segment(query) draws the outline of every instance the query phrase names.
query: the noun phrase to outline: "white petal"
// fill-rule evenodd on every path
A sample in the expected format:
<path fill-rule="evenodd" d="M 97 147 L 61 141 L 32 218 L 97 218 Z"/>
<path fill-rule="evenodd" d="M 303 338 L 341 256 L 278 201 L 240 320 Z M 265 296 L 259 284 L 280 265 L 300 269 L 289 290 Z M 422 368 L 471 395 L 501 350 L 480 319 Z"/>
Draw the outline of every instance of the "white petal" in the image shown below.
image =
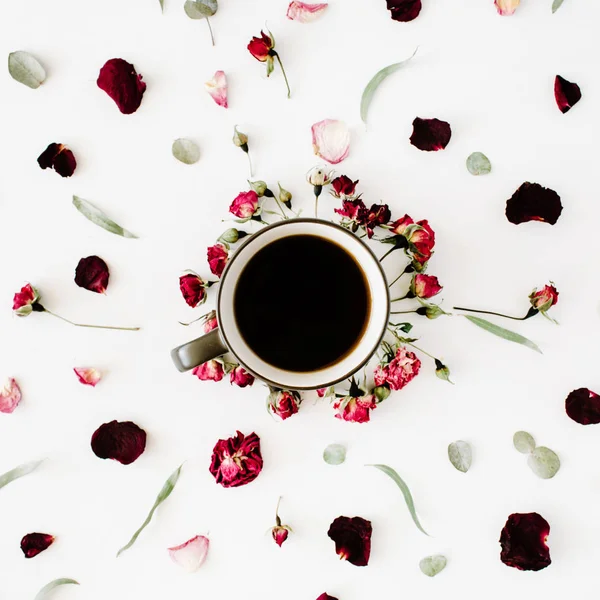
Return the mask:
<path fill-rule="evenodd" d="M 78 378 L 80 382 L 85 385 L 89 385 L 93 387 L 99 382 L 101 378 L 101 374 L 98 370 L 94 368 L 82 367 L 77 367 L 73 369 Z"/>
<path fill-rule="evenodd" d="M 180 545 L 167 549 L 172 560 L 187 572 L 195 572 L 204 562 L 208 553 L 209 543 L 209 539 L 204 536 L 197 536 Z"/>
<path fill-rule="evenodd" d="M 295 20 L 302 23 L 306 23 L 311 22 L 319 18 L 328 6 L 328 3 L 314 4 L 308 4 L 297 0 L 293 0 L 290 4 L 287 11 L 287 18 L 291 20 Z"/>
<path fill-rule="evenodd" d="M 317 123 L 312 126 L 313 149 L 316 154 L 325 160 L 333 164 L 337 164 L 344 160 L 349 154 L 350 132 L 344 121 L 326 119 Z"/>
<path fill-rule="evenodd" d="M 513 14 L 516 10 L 520 3 L 520 0 L 495 0 L 495 4 L 497 8 L 499 14 L 503 16 L 509 16 Z"/>

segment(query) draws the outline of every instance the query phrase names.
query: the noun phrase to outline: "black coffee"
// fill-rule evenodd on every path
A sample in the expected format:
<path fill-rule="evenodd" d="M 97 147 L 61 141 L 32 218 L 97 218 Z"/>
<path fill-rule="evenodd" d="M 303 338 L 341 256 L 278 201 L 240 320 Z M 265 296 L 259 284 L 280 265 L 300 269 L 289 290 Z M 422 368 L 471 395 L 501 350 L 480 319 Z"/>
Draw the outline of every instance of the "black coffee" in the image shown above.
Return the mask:
<path fill-rule="evenodd" d="M 293 235 L 273 242 L 256 253 L 242 271 L 235 290 L 234 305 L 237 325 L 246 343 L 258 356 L 271 365 L 288 371 L 305 372 L 317 370 L 337 362 L 351 351 L 362 336 L 370 311 L 370 296 L 363 271 L 351 255 L 338 245 L 322 237 L 313 235 Z"/>

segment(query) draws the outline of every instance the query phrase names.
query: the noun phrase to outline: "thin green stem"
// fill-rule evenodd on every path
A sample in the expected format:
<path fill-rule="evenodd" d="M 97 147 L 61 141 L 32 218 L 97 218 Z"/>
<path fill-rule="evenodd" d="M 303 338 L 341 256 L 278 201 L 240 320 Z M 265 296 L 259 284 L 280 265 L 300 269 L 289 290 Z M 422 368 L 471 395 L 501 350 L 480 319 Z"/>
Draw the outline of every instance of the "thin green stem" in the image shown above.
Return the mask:
<path fill-rule="evenodd" d="M 249 151 L 246 152 L 248 159 L 250 172 L 250 176 L 252 179 L 253 175 L 253 167 Z"/>
<path fill-rule="evenodd" d="M 212 28 L 208 17 L 204 20 L 206 20 L 210 33 L 212 44 L 213 48 L 215 45 L 215 41 Z"/>
<path fill-rule="evenodd" d="M 287 219 L 287 218 L 283 210 L 283 208 L 279 200 L 275 195 L 274 197 L 275 201 L 280 211 L 283 218 L 283 219 Z"/>
<path fill-rule="evenodd" d="M 438 359 L 437 358 L 426 351 L 409 342 L 404 342 L 408 345 L 414 348 L 423 353 L 434 360 L 434 361 Z"/>
<path fill-rule="evenodd" d="M 390 283 L 388 287 L 392 287 L 402 276 L 406 274 L 406 270 L 405 270 L 401 272 L 395 280 Z"/>
<path fill-rule="evenodd" d="M 495 312 L 490 311 L 476 310 L 467 308 L 457 307 L 453 307 L 454 310 L 460 310 L 475 313 L 492 315 L 510 319 L 515 320 L 521 321 L 527 319 L 528 315 L 524 317 L 515 317 Z"/>
<path fill-rule="evenodd" d="M 93 328 L 106 329 L 115 330 L 134 331 L 138 331 L 141 327 L 127 327 L 105 326 L 88 324 L 84 324 L 76 323 L 46 309 L 43 311 L 57 318 L 74 326 L 80 327 Z"/>
<path fill-rule="evenodd" d="M 418 312 L 415 310 L 411 310 L 413 311 L 398 311 L 390 312 L 390 314 L 409 314 Z"/>
<path fill-rule="evenodd" d="M 381 262 L 392 252 L 396 249 L 395 246 L 391 246 L 393 247 L 385 253 L 379 260 L 379 262 Z"/>
<path fill-rule="evenodd" d="M 318 218 L 318 207 L 319 195 L 315 195 L 315 218 Z"/>
<path fill-rule="evenodd" d="M 287 89 L 288 92 L 287 97 L 289 100 L 291 97 L 291 92 L 289 84 L 285 70 L 282 62 L 278 53 L 275 53 L 275 55 L 281 68 L 283 74 Z"/>
<path fill-rule="evenodd" d="M 392 301 L 390 302 L 394 302 L 399 301 L 405 299 L 409 298 L 408 297 L 408 295 L 405 295 L 405 296 L 390 300 Z"/>

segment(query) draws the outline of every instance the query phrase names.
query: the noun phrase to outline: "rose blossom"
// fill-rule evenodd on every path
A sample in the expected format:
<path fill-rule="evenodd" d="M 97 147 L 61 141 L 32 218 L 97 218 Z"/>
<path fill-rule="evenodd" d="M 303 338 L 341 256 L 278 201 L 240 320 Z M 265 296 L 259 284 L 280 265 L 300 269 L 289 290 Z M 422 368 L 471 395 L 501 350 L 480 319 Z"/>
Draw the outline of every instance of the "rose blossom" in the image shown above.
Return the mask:
<path fill-rule="evenodd" d="M 401 218 L 396 221 L 391 225 L 390 230 L 394 233 L 398 235 L 403 235 L 409 226 L 414 224 L 414 220 L 406 214 Z"/>
<path fill-rule="evenodd" d="M 100 71 L 97 83 L 98 87 L 107 93 L 117 105 L 120 111 L 124 114 L 130 114 L 135 112 L 141 104 L 143 95 L 146 89 L 146 85 L 142 80 L 142 76 L 137 74 L 134 66 L 123 59 L 115 58 L 107 61 Z"/>
<path fill-rule="evenodd" d="M 372 237 L 374 233 L 374 228 L 381 225 L 385 225 L 391 218 L 391 212 L 387 204 L 373 204 L 367 213 L 365 226 L 367 231 L 368 238 Z"/>
<path fill-rule="evenodd" d="M 240 219 L 246 221 L 252 218 L 257 212 L 259 200 L 257 193 L 253 190 L 246 192 L 240 192 L 236 198 L 234 199 L 229 208 L 229 212 Z"/>
<path fill-rule="evenodd" d="M 26 558 L 33 558 L 48 548 L 55 540 L 53 535 L 41 533 L 31 533 L 24 536 L 21 541 L 20 546 Z"/>
<path fill-rule="evenodd" d="M 73 369 L 80 383 L 94 387 L 96 386 L 101 379 L 101 374 L 98 370 L 94 368 L 81 367 L 77 367 Z"/>
<path fill-rule="evenodd" d="M 13 300 L 13 312 L 18 316 L 27 316 L 33 311 L 33 307 L 40 297 L 38 292 L 31 284 L 27 283 L 19 292 L 15 293 Z"/>
<path fill-rule="evenodd" d="M 206 291 L 207 283 L 202 280 L 196 273 L 191 272 L 187 272 L 179 278 L 180 291 L 185 301 L 190 307 L 194 308 L 200 304 L 204 303 L 206 299 Z"/>
<path fill-rule="evenodd" d="M 370 410 L 375 409 L 377 405 L 375 396 L 371 394 L 359 397 L 347 397 L 338 399 L 332 407 L 337 411 L 335 417 L 344 421 L 358 423 L 365 423 L 370 421 Z"/>
<path fill-rule="evenodd" d="M 359 224 L 363 224 L 366 222 L 368 211 L 363 201 L 359 198 L 352 200 L 344 199 L 341 209 L 334 209 L 334 212 L 350 220 Z"/>
<path fill-rule="evenodd" d="M 402 346 L 397 348 L 394 358 L 386 365 L 380 365 L 375 369 L 374 380 L 376 386 L 387 385 L 393 390 L 399 390 L 404 387 L 419 373 L 421 362 L 413 352 L 408 351 L 406 347 Z"/>
<path fill-rule="evenodd" d="M 274 43 L 271 37 L 261 31 L 261 36 L 260 38 L 253 36 L 247 47 L 253 57 L 261 62 L 265 62 L 269 59 L 270 54 L 274 47 Z"/>
<path fill-rule="evenodd" d="M 360 517 L 349 518 L 344 516 L 340 516 L 333 521 L 329 528 L 328 535 L 335 543 L 336 551 L 340 559 L 347 560 L 356 566 L 367 566 L 369 561 L 371 545 L 371 539 L 372 529 L 371 522 Z"/>
<path fill-rule="evenodd" d="M 197 571 L 206 559 L 209 547 L 209 539 L 204 536 L 195 536 L 186 542 L 180 545 L 174 547 L 168 548 L 169 555 L 174 562 L 189 573 Z"/>
<path fill-rule="evenodd" d="M 534 289 L 529 297 L 532 307 L 541 312 L 542 314 L 546 312 L 557 303 L 559 294 L 555 286 L 551 284 L 552 285 L 546 285 L 540 290 Z"/>
<path fill-rule="evenodd" d="M 217 70 L 214 75 L 213 78 L 205 83 L 205 88 L 217 105 L 228 109 L 228 87 L 226 75 L 223 70 Z"/>
<path fill-rule="evenodd" d="M 283 543 L 287 540 L 289 533 L 289 529 L 285 526 L 274 526 L 271 531 L 273 539 L 278 546 L 281 547 Z"/>
<path fill-rule="evenodd" d="M 413 258 L 419 265 L 423 265 L 431 258 L 435 244 L 435 234 L 429 225 L 427 220 L 421 220 L 416 223 L 417 227 L 413 228 L 408 238 L 409 248 L 413 253 Z"/>
<path fill-rule="evenodd" d="M 103 459 L 110 459 L 115 460 L 124 465 L 128 465 L 134 462 L 144 452 L 146 445 L 146 432 L 134 423 L 130 421 L 120 422 L 114 420 L 100 426 L 94 433 L 91 440 L 91 447 L 95 455 Z"/>
<path fill-rule="evenodd" d="M 253 385 L 255 379 L 253 375 L 247 372 L 242 366 L 238 365 L 238 366 L 232 369 L 230 373 L 230 382 L 232 385 L 236 385 L 241 388 Z"/>
<path fill-rule="evenodd" d="M 566 413 L 571 419 L 578 423 L 583 425 L 596 424 L 600 423 L 600 396 L 587 388 L 580 388 L 571 392 L 566 399 L 565 404 Z"/>
<path fill-rule="evenodd" d="M 499 14 L 503 16 L 508 16 L 513 15 L 520 3 L 520 0 L 493 0 Z"/>
<path fill-rule="evenodd" d="M 214 359 L 203 363 L 192 370 L 192 374 L 196 376 L 201 380 L 211 380 L 217 382 L 222 380 L 224 376 L 224 371 L 222 363 Z"/>
<path fill-rule="evenodd" d="M 109 280 L 109 270 L 105 261 L 99 257 L 94 255 L 80 259 L 75 271 L 75 276 L 74 281 L 78 286 L 90 291 L 97 293 L 104 293 L 107 288 Z"/>
<path fill-rule="evenodd" d="M 350 141 L 350 133 L 346 124 L 343 121 L 328 119 L 313 124 L 311 129 L 312 133 L 312 140 L 314 153 L 331 164 L 337 164 L 343 161 L 349 155 Z"/>
<path fill-rule="evenodd" d="M 21 400 L 22 396 L 20 388 L 14 378 L 9 378 L 2 389 L 0 389 L 0 412 L 7 414 L 13 413 Z"/>
<path fill-rule="evenodd" d="M 224 487 L 236 487 L 248 484 L 258 477 L 263 467 L 263 462 L 260 449 L 260 439 L 256 433 L 252 433 L 246 436 L 237 430 L 235 437 L 218 440 L 213 450 L 212 461 L 209 469 L 216 481 Z"/>
<path fill-rule="evenodd" d="M 221 277 L 228 260 L 228 250 L 223 244 L 217 243 L 207 249 L 207 258 L 210 270 L 216 277 Z"/>
<path fill-rule="evenodd" d="M 550 565 L 551 561 L 549 549 L 546 544 L 550 529 L 548 522 L 537 513 L 516 513 L 510 515 L 501 533 L 500 539 L 501 549 L 501 561 L 508 566 L 527 571 L 538 571 Z"/>
<path fill-rule="evenodd" d="M 410 289 L 413 296 L 422 299 L 428 299 L 438 294 L 443 288 L 439 283 L 437 277 L 431 275 L 419 274 L 415 274 L 412 279 Z"/>
<path fill-rule="evenodd" d="M 359 180 L 354 181 L 345 175 L 335 177 L 331 183 L 332 189 L 331 194 L 338 198 L 351 198 L 355 196 L 356 186 L 359 182 Z"/>
<path fill-rule="evenodd" d="M 311 22 L 319 18 L 329 5 L 327 3 L 315 4 L 308 4 L 297 0 L 293 0 L 288 7 L 287 14 L 287 18 L 291 20 L 295 20 L 302 23 L 306 23 Z"/>
<path fill-rule="evenodd" d="M 283 390 L 277 390 L 273 389 L 267 399 L 267 406 L 270 411 L 271 412 L 281 418 L 281 420 L 285 420 L 298 412 L 302 399 L 299 393 L 295 391 Z"/>
<path fill-rule="evenodd" d="M 57 173 L 63 177 L 72 177 L 77 165 L 75 157 L 72 151 L 62 144 L 56 143 L 51 143 L 37 159 L 39 166 L 44 170 L 48 168 L 54 169 Z"/>

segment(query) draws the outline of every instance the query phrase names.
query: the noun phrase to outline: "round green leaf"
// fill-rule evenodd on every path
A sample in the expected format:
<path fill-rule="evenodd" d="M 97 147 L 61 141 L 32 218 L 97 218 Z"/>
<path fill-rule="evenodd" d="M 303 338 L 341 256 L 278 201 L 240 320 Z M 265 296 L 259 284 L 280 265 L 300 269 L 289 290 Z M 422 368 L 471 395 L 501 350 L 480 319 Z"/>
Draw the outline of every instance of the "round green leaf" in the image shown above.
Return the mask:
<path fill-rule="evenodd" d="M 184 9 L 188 17 L 192 19 L 201 19 L 213 16 L 217 11 L 218 7 L 217 0 L 185 0 Z"/>
<path fill-rule="evenodd" d="M 553 451 L 546 447 L 538 447 L 533 450 L 528 459 L 528 465 L 535 474 L 541 478 L 548 479 L 554 477 L 560 468 L 560 461 L 558 456 Z"/>
<path fill-rule="evenodd" d="M 21 51 L 17 51 L 9 54 L 8 61 L 8 66 L 9 72 L 13 79 L 33 89 L 37 88 L 46 80 L 46 73 L 44 69 L 37 59 L 27 52 Z"/>
<path fill-rule="evenodd" d="M 423 574 L 427 575 L 429 577 L 433 577 L 442 571 L 446 567 L 447 563 L 447 559 L 442 555 L 433 555 L 422 559 L 419 564 L 419 567 Z"/>
<path fill-rule="evenodd" d="M 174 157 L 181 162 L 189 165 L 198 162 L 200 155 L 200 151 L 198 145 L 191 140 L 184 138 L 179 138 L 173 142 L 172 151 Z"/>
<path fill-rule="evenodd" d="M 516 450 L 523 454 L 530 454 L 536 448 L 536 444 L 534 438 L 528 433 L 524 431 L 519 431 L 514 434 L 513 439 L 513 443 Z"/>
<path fill-rule="evenodd" d="M 343 445 L 339 444 L 329 444 L 325 449 L 323 453 L 323 460 L 328 464 L 333 465 L 337 465 L 341 464 L 345 461 L 346 453 L 346 449 Z"/>
<path fill-rule="evenodd" d="M 489 160 L 483 153 L 479 152 L 474 152 L 468 157 L 466 162 L 467 168 L 471 174 L 476 176 L 489 174 L 491 171 L 491 164 Z"/>
<path fill-rule="evenodd" d="M 472 450 L 470 444 L 460 440 L 450 444 L 448 447 L 448 457 L 453 466 L 458 470 L 464 473 L 468 471 L 472 463 Z"/>

